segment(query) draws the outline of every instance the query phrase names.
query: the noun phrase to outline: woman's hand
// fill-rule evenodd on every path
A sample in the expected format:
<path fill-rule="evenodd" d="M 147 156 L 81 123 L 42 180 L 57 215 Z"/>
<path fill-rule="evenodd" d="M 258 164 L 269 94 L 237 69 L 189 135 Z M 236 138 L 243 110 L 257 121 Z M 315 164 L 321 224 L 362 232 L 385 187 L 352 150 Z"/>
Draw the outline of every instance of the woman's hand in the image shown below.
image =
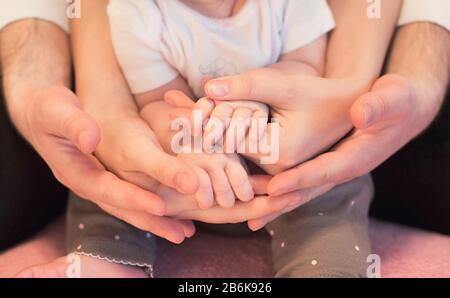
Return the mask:
<path fill-rule="evenodd" d="M 178 193 L 190 195 L 196 192 L 199 184 L 197 175 L 191 167 L 174 157 L 165 153 L 162 149 L 149 126 L 135 111 L 122 108 L 111 108 L 102 112 L 97 112 L 95 116 L 101 130 L 102 138 L 95 152 L 96 156 L 106 168 L 123 180 L 148 193 L 160 198 L 155 192 L 162 185 L 175 189 Z M 131 205 L 127 206 L 120 206 L 112 204 L 99 204 L 101 208 L 115 216 L 141 229 L 151 232 L 172 242 L 179 243 L 183 241 L 185 237 L 191 237 L 195 232 L 193 224 L 188 221 L 181 221 L 161 216 L 167 213 L 166 203 L 163 197 L 164 211 L 156 213 L 144 208 L 135 208 Z M 123 194 L 124 199 L 128 198 L 128 194 Z M 132 200 L 131 196 L 128 200 Z"/>
<path fill-rule="evenodd" d="M 264 154 L 257 152 L 239 152 L 246 157 L 259 165 L 267 172 L 274 175 L 291 168 L 327 150 L 350 131 L 352 127 L 349 112 L 352 102 L 368 88 L 366 84 L 361 83 L 354 79 L 331 80 L 307 75 L 290 75 L 273 68 L 261 68 L 232 77 L 227 77 L 211 81 L 206 84 L 205 91 L 208 97 L 218 101 L 234 103 L 244 99 L 262 102 L 270 106 L 272 118 L 277 119 L 277 123 L 268 123 L 267 138 L 270 142 L 271 150 L 279 154 L 279 158 L 269 163 L 260 163 Z M 174 117 L 189 117 L 194 107 L 192 100 L 182 93 L 175 91 L 166 93 L 166 100 L 177 108 Z M 251 145 L 256 145 L 249 142 L 250 137 L 247 141 L 246 149 Z"/>
<path fill-rule="evenodd" d="M 352 101 L 364 90 L 365 86 L 356 80 L 328 80 L 315 77 L 303 76 L 282 76 L 277 72 L 270 69 L 263 69 L 253 71 L 234 77 L 220 79 L 219 83 L 231 83 L 223 89 L 218 85 L 208 86 L 214 90 L 205 90 L 211 98 L 215 90 L 223 95 L 215 99 L 224 98 L 230 100 L 247 98 L 257 101 L 258 99 L 270 105 L 280 119 L 280 125 L 286 130 L 281 133 L 280 143 L 287 148 L 297 147 L 297 154 L 291 153 L 291 158 L 283 157 L 283 149 L 280 155 L 284 163 L 281 167 L 291 167 L 333 144 L 347 132 L 351 129 L 349 112 Z M 267 196 L 260 197 L 254 202 L 254 206 L 258 206 L 256 213 L 262 213 L 266 212 L 266 216 L 274 216 L 268 213 L 270 209 L 279 210 L 279 215 L 298 206 L 298 202 L 312 199 L 334 187 L 332 184 L 324 184 L 317 188 L 303 190 L 296 192 L 288 192 L 274 199 Z M 166 95 L 166 100 L 178 108 L 176 116 L 189 116 L 193 107 L 192 101 L 186 96 L 177 92 L 171 92 Z M 245 209 L 251 204 L 241 204 L 233 215 L 233 210 L 220 213 L 232 219 L 239 213 L 238 209 L 244 210 L 249 214 L 255 212 L 251 208 Z M 296 128 L 303 133 L 295 137 L 288 132 Z M 197 211 L 194 216 L 202 216 L 204 220 L 215 220 Z M 250 226 L 254 226 L 251 216 L 242 216 L 238 219 L 250 220 Z M 263 202 L 267 204 L 262 209 L 256 202 Z M 289 126 L 292 119 L 296 121 L 294 126 Z M 269 186 L 270 177 L 264 177 Z M 271 165 L 273 170 L 279 165 Z M 307 122 L 312 122 L 318 125 L 312 125 Z M 228 92 L 228 96 L 224 95 L 224 91 Z M 291 145 L 294 140 L 296 145 Z M 268 192 L 268 187 L 263 194 Z M 183 214 L 190 214 L 188 211 Z M 262 89 L 257 89 L 260 85 Z"/>

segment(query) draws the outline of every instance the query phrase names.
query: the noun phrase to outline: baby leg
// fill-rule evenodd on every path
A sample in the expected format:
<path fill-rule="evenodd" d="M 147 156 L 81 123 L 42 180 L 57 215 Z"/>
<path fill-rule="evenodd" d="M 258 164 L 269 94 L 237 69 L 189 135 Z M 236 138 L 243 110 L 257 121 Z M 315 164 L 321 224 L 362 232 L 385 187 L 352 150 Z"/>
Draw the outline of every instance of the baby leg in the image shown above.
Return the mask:
<path fill-rule="evenodd" d="M 76 255 L 87 257 L 119 266 L 124 266 L 134 270 L 139 268 L 142 272 L 146 271 L 149 276 L 153 275 L 153 266 L 156 255 L 156 247 L 158 238 L 151 234 L 138 229 L 108 214 L 95 205 L 72 194 L 69 201 L 67 220 L 67 251 Z M 85 262 L 87 267 L 94 263 L 94 261 Z M 101 275 L 108 272 L 98 273 Z M 123 268 L 118 270 L 125 271 Z M 109 267 L 105 265 L 104 268 Z"/>
<path fill-rule="evenodd" d="M 367 258 L 370 253 L 370 243 L 368 235 L 368 211 L 373 195 L 373 185 L 370 176 L 366 176 L 337 187 L 319 198 L 281 217 L 268 226 L 267 229 L 272 236 L 272 248 L 274 265 L 277 277 L 367 277 Z"/>

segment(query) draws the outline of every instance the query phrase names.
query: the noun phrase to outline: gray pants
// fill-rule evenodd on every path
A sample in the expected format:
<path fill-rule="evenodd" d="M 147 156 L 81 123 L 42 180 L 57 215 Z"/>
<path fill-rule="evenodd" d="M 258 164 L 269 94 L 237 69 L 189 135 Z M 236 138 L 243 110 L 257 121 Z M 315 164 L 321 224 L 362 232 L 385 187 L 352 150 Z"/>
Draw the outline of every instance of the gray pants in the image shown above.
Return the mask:
<path fill-rule="evenodd" d="M 272 251 L 276 277 L 365 277 L 367 265 L 366 260 L 370 252 L 370 242 L 368 236 L 368 211 L 373 195 L 373 185 L 370 176 L 365 176 L 340 186 L 311 202 L 279 218 L 267 226 L 267 230 L 272 237 Z M 107 214 L 93 204 L 72 194 L 68 206 L 67 245 L 68 251 L 126 265 L 137 266 L 151 270 L 157 256 L 157 245 L 159 241 L 166 241 L 138 229 Z M 202 225 L 210 230 L 232 234 L 242 234 L 242 225 Z"/>

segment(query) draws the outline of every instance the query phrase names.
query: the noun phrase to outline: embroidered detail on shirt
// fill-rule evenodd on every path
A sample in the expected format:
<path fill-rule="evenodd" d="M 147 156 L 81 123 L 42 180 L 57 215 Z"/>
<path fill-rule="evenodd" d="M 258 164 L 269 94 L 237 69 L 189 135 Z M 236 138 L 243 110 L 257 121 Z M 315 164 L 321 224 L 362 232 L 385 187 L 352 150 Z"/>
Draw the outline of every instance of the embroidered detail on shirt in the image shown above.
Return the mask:
<path fill-rule="evenodd" d="M 213 61 L 207 65 L 200 65 L 199 68 L 199 72 L 203 75 L 207 77 L 215 78 L 233 75 L 239 74 L 238 73 L 236 65 L 222 58 L 218 58 Z"/>

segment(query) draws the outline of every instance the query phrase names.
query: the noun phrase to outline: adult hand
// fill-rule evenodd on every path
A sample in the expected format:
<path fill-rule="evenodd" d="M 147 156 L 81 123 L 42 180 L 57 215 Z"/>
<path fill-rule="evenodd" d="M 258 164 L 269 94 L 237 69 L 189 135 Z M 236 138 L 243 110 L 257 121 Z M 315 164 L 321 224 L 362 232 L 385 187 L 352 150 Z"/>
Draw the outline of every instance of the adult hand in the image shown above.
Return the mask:
<path fill-rule="evenodd" d="M 207 82 L 205 86 L 205 92 L 208 97 L 218 101 L 224 101 L 249 100 L 262 102 L 270 106 L 272 117 L 278 120 L 279 131 L 272 130 L 274 123 L 269 123 L 268 138 L 273 143 L 279 136 L 278 147 L 271 150 L 279 153 L 279 160 L 268 164 L 261 164 L 262 169 L 271 174 L 277 174 L 315 156 L 319 153 L 327 150 L 350 131 L 352 127 L 348 111 L 354 99 L 368 88 L 354 79 L 331 80 L 307 75 L 288 75 L 276 69 L 268 68 L 261 68 L 235 76 L 222 78 Z M 192 101 L 186 96 L 177 91 L 166 93 L 166 101 L 177 107 L 173 117 L 186 117 L 192 108 Z M 243 155 L 257 164 L 265 154 L 244 152 Z"/>
<path fill-rule="evenodd" d="M 189 166 L 176 158 L 164 152 L 147 123 L 142 119 L 136 111 L 121 107 L 110 107 L 110 109 L 95 113 L 95 117 L 101 131 L 102 138 L 95 152 L 96 156 L 106 168 L 125 181 L 134 185 L 141 190 L 161 198 L 157 190 L 163 187 L 171 190 L 179 196 L 195 194 L 199 186 L 197 175 Z M 112 205 L 98 204 L 107 212 L 141 229 L 151 232 L 172 242 L 180 243 L 187 237 L 191 237 L 195 232 L 195 227 L 191 221 L 177 220 L 167 217 L 161 217 L 156 215 L 171 215 L 167 213 L 168 208 L 166 198 L 162 197 L 164 202 L 164 212 L 158 214 L 149 212 L 144 209 L 124 208 Z"/>
<path fill-rule="evenodd" d="M 168 218 L 158 217 L 153 215 L 164 215 L 166 207 L 164 201 L 157 195 L 135 185 L 124 181 L 104 168 L 102 164 L 92 155 L 100 141 L 100 131 L 95 121 L 86 113 L 82 111 L 77 97 L 68 89 L 64 87 L 50 87 L 40 89 L 32 88 L 14 93 L 15 103 L 20 103 L 10 107 L 11 118 L 21 132 L 47 163 L 58 180 L 82 198 L 87 198 L 100 206 L 107 211 L 132 224 L 146 230 L 150 230 L 154 233 L 171 241 L 178 243 L 189 237 L 195 232 L 192 223 L 181 221 L 172 221 Z M 169 180 L 168 174 L 161 179 Z"/>
<path fill-rule="evenodd" d="M 356 128 L 352 134 L 330 151 L 293 169 L 277 175 L 269 182 L 267 190 L 270 196 L 274 198 L 287 195 L 292 197 L 292 204 L 282 212 L 272 214 L 260 219 L 250 221 L 249 226 L 255 231 L 282 214 L 290 211 L 327 192 L 335 186 L 363 175 L 371 171 L 403 146 L 424 128 L 412 124 L 418 111 L 414 110 L 416 97 L 410 84 L 402 77 L 395 75 L 389 75 L 380 79 L 374 84 L 372 91 L 358 97 L 356 89 L 352 98 L 358 98 L 351 109 L 351 121 Z M 312 96 L 317 100 L 326 100 L 325 95 L 329 98 L 352 95 L 352 93 L 342 92 L 342 82 L 334 80 L 322 80 L 322 86 L 294 77 L 282 77 L 278 76 L 267 77 L 262 73 L 253 73 L 211 81 L 206 84 L 205 90 L 208 96 L 216 100 L 235 100 L 248 98 L 277 105 L 277 101 L 272 98 L 280 98 L 280 102 L 295 100 L 299 101 L 308 99 Z M 316 113 L 316 117 L 328 117 L 326 108 L 323 113 Z"/>
<path fill-rule="evenodd" d="M 381 164 L 423 130 L 424 126 L 418 123 L 420 112 L 415 91 L 411 84 L 404 78 L 398 75 L 386 75 L 378 80 L 373 86 L 371 91 L 359 97 L 351 109 L 351 118 L 355 129 L 352 134 L 328 152 L 295 168 L 275 176 L 268 186 L 268 191 L 272 197 L 308 190 L 314 192 L 314 197 L 304 197 L 297 194 L 297 203 L 293 203 L 292 208 L 288 208 L 282 212 L 273 214 L 249 223 L 254 230 L 261 228 L 279 216 L 294 209 L 323 194 L 334 186 L 354 179 L 370 172 Z"/>
<path fill-rule="evenodd" d="M 213 224 L 236 223 L 245 222 L 252 219 L 257 219 L 264 216 L 281 211 L 289 207 L 292 200 L 292 195 L 287 196 L 283 196 L 276 200 L 272 200 L 267 194 L 267 185 L 270 180 L 270 176 L 251 176 L 250 181 L 256 196 L 251 201 L 245 202 L 238 201 L 233 208 L 225 208 L 221 207 L 217 204 L 211 208 L 205 210 L 199 208 L 194 196 L 183 195 L 168 187 L 161 185 L 155 193 L 166 199 L 167 205 L 167 214 L 176 218 L 183 219 L 190 219 Z"/>
<path fill-rule="evenodd" d="M 332 80 L 301 75 L 297 76 L 287 76 L 271 69 L 259 69 L 236 76 L 211 81 L 205 85 L 205 93 L 210 97 L 216 100 L 237 100 L 248 99 L 263 102 L 270 105 L 280 119 L 281 128 L 289 127 L 287 122 L 292 118 L 291 112 L 298 110 L 303 116 L 294 115 L 294 118 L 302 119 L 304 125 L 297 129 L 302 130 L 300 142 L 304 142 L 305 146 L 298 146 L 302 152 L 295 157 L 293 153 L 291 158 L 281 157 L 287 164 L 295 165 L 312 155 L 337 142 L 351 127 L 349 112 L 352 101 L 367 88 L 356 79 Z M 324 184 L 317 188 L 303 189 L 297 192 L 285 193 L 277 197 L 278 200 L 272 200 L 267 202 L 269 206 L 280 200 L 288 202 L 279 214 L 298 206 L 298 202 L 312 199 L 334 187 L 334 184 Z M 166 101 L 179 108 L 174 116 L 188 116 L 193 106 L 193 101 L 178 92 L 171 92 L 166 95 Z M 288 132 L 281 132 L 280 143 L 287 143 L 283 136 L 287 138 L 292 137 Z M 251 229 L 254 225 L 254 220 L 248 215 Z M 345 118 L 349 118 L 348 125 Z M 311 121 L 317 125 L 310 125 Z M 274 214 L 265 214 L 270 217 Z M 268 207 L 265 212 L 270 212 Z"/>

